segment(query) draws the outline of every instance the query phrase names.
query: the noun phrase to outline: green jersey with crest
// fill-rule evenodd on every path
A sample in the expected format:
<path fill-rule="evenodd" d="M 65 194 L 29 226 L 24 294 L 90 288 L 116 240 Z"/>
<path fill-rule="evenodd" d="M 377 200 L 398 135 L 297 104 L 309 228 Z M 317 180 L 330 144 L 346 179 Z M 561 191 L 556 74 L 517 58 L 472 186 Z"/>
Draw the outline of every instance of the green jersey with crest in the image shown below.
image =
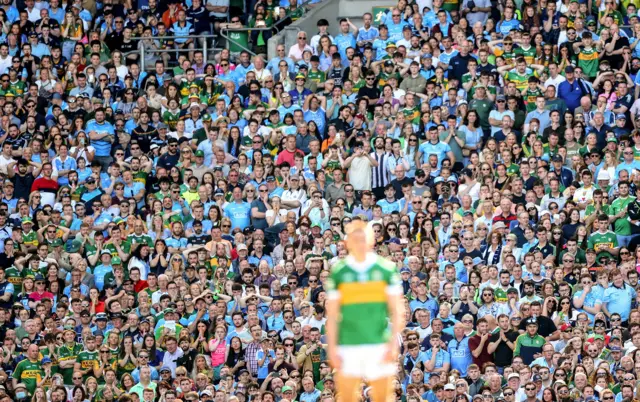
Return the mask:
<path fill-rule="evenodd" d="M 610 253 L 606 251 L 601 251 L 602 247 L 617 248 L 618 244 L 616 235 L 612 231 L 608 231 L 604 233 L 602 233 L 599 231 L 594 232 L 588 239 L 588 248 L 591 248 L 595 250 L 597 254 L 597 258 L 606 257 L 612 258 L 613 257 Z"/>
<path fill-rule="evenodd" d="M 387 300 L 389 295 L 401 295 L 402 291 L 396 266 L 392 262 L 370 252 L 364 262 L 360 263 L 349 257 L 338 262 L 334 267 L 326 286 L 331 298 L 338 299 L 340 304 L 340 315 L 338 335 L 338 345 L 370 345 L 386 343 L 390 335 L 389 329 Z"/>
<path fill-rule="evenodd" d="M 58 348 L 58 362 L 60 363 L 64 361 L 76 359 L 78 355 L 83 349 L 81 344 L 76 343 L 73 347 L 69 348 L 66 344 Z M 65 385 L 72 385 L 73 383 L 72 379 L 74 370 L 73 366 L 68 368 L 60 368 L 60 372 L 63 376 L 63 381 Z"/>
<path fill-rule="evenodd" d="M 88 371 L 88 373 L 83 376 L 84 381 L 91 376 L 98 377 L 94 374 L 99 365 L 99 350 L 90 351 L 88 350 L 84 350 L 79 353 L 76 360 L 81 366 L 81 370 L 94 369 Z"/>

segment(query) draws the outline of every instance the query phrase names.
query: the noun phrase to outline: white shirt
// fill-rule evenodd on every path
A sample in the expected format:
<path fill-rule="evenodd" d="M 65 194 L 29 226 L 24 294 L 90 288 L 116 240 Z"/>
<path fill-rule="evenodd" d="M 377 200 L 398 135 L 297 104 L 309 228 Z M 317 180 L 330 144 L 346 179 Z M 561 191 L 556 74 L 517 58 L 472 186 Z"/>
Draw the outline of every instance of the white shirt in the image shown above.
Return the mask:
<path fill-rule="evenodd" d="M 175 377 L 175 373 L 177 366 L 177 360 L 184 355 L 183 351 L 179 346 L 173 354 L 168 351 L 165 351 L 163 359 L 163 365 L 170 368 L 172 373 L 172 377 Z"/>
<path fill-rule="evenodd" d="M 559 74 L 558 74 L 556 78 L 555 79 L 550 77 L 544 82 L 544 88 L 546 89 L 549 85 L 554 85 L 556 89 L 556 97 L 557 95 L 558 87 L 560 83 L 566 81 L 566 78 Z"/>
<path fill-rule="evenodd" d="M 284 191 L 281 197 L 281 201 L 299 201 L 301 206 L 305 204 L 307 200 L 307 196 L 305 191 L 301 189 L 295 190 L 288 189 Z M 295 212 L 298 218 L 300 213 L 300 208 L 295 208 L 290 210 Z"/>
<path fill-rule="evenodd" d="M 315 55 L 319 55 L 317 51 L 319 43 L 320 40 L 322 36 L 319 34 L 315 34 L 311 39 L 309 43 L 310 45 L 314 50 L 313 54 Z M 328 36 L 332 44 L 333 42 L 334 44 L 334 38 L 330 35 L 327 33 L 326 35 Z"/>
<path fill-rule="evenodd" d="M 4 59 L 0 58 L 0 71 L 2 72 L 6 72 L 8 68 L 10 68 L 12 64 L 12 56 L 10 55 L 6 55 L 8 56 Z"/>
<path fill-rule="evenodd" d="M 7 159 L 4 155 L 0 154 L 0 172 L 1 172 L 6 175 L 7 173 L 7 166 L 9 163 L 14 162 L 14 160 L 11 156 Z"/>
<path fill-rule="evenodd" d="M 262 70 L 258 70 L 254 68 L 253 69 L 249 71 L 253 71 L 255 74 L 256 78 L 258 81 L 262 81 L 266 79 L 267 78 L 272 77 L 272 75 L 270 71 L 268 69 L 264 68 Z"/>

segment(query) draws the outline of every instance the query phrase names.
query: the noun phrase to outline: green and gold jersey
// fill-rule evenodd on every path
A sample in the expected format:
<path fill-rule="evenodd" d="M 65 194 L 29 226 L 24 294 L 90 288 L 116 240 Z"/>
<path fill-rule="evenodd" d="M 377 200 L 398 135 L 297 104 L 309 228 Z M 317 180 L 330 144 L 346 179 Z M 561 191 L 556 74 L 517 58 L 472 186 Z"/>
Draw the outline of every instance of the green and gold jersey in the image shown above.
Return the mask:
<path fill-rule="evenodd" d="M 536 100 L 538 96 L 542 96 L 543 95 L 542 91 L 538 88 L 533 89 L 527 88 L 524 93 L 523 96 L 524 101 L 525 101 L 527 113 L 534 111 L 536 108 Z"/>
<path fill-rule="evenodd" d="M 37 386 L 38 382 L 40 382 L 44 376 L 44 371 L 42 368 L 39 360 L 34 362 L 30 361 L 29 359 L 25 359 L 18 363 L 12 375 L 14 379 L 18 380 L 18 382 L 24 383 L 28 390 L 30 394 L 33 394 Z"/>
<path fill-rule="evenodd" d="M 389 74 L 383 71 L 381 71 L 378 76 L 378 87 L 382 92 L 382 90 L 386 84 L 387 85 L 388 81 L 392 76 L 396 78 L 398 80 L 400 80 L 400 73 L 396 72 Z"/>
<path fill-rule="evenodd" d="M 338 299 L 340 304 L 340 323 L 338 333 L 338 345 L 344 345 L 381 344 L 386 342 L 390 335 L 389 330 L 387 300 L 388 295 L 402 294 L 398 272 L 393 263 L 370 252 L 364 263 L 358 263 L 349 257 L 337 263 L 334 267 L 326 286 L 331 298 Z"/>
<path fill-rule="evenodd" d="M 180 113 L 179 109 L 178 111 L 174 113 L 169 110 L 168 110 L 163 113 L 162 118 L 163 122 L 168 125 L 171 130 L 175 130 L 177 123 L 180 119 Z"/>
<path fill-rule="evenodd" d="M 502 49 L 495 49 L 494 54 L 497 57 L 502 56 L 504 60 L 507 65 L 515 65 L 515 63 L 516 53 L 512 51 L 510 52 L 506 52 Z"/>
<path fill-rule="evenodd" d="M 530 73 L 525 71 L 525 73 L 521 74 L 516 71 L 509 71 L 505 76 L 505 80 L 513 82 L 516 84 L 516 88 L 520 91 L 524 90 L 528 86 L 528 82 L 529 78 L 533 76 L 537 76 L 537 72 Z"/>
<path fill-rule="evenodd" d="M 312 81 L 317 82 L 315 83 L 319 84 L 324 82 L 326 78 L 326 74 L 323 72 L 319 70 L 315 71 L 311 70 L 308 74 L 307 78 Z"/>
<path fill-rule="evenodd" d="M 596 77 L 599 67 L 599 54 L 595 48 L 585 49 L 587 48 L 581 48 L 577 56 L 578 62 L 578 67 L 582 67 L 584 75 L 592 79 Z"/>
<path fill-rule="evenodd" d="M 14 296 L 19 294 L 22 290 L 22 285 L 24 278 L 19 270 L 14 266 L 12 266 L 5 269 L 6 280 L 14 286 Z"/>
<path fill-rule="evenodd" d="M 519 165 L 512 163 L 507 167 L 507 175 L 510 176 L 516 176 L 520 174 L 520 172 Z"/>
<path fill-rule="evenodd" d="M 57 352 L 58 354 L 58 362 L 61 363 L 65 361 L 71 360 L 75 360 L 80 352 L 84 349 L 81 344 L 76 343 L 73 347 L 70 348 L 66 345 L 59 347 Z M 73 383 L 72 379 L 74 370 L 73 366 L 68 368 L 60 368 L 60 372 L 63 376 L 65 386 L 66 385 L 72 385 Z"/>
<path fill-rule="evenodd" d="M 530 45 L 529 49 L 525 49 L 521 47 L 515 49 L 514 53 L 515 53 L 516 57 L 522 56 L 525 60 L 528 66 L 529 65 L 534 64 L 535 59 L 537 55 L 536 48 Z"/>
<path fill-rule="evenodd" d="M 133 174 L 133 181 L 143 183 L 141 184 L 146 185 L 146 182 L 148 177 L 148 173 L 142 170 L 140 170 L 136 172 L 132 172 Z"/>
<path fill-rule="evenodd" d="M 180 95 L 183 97 L 188 97 L 190 94 L 190 88 L 192 84 L 200 85 L 197 81 L 190 82 L 184 78 L 180 84 L 179 83 L 180 91 Z"/>
<path fill-rule="evenodd" d="M 420 120 L 421 112 L 420 114 L 420 109 L 417 105 L 412 108 L 408 108 L 406 107 L 400 110 L 401 113 L 405 116 L 407 120 L 414 124 L 418 124 Z"/>
<path fill-rule="evenodd" d="M 88 350 L 84 350 L 78 354 L 76 361 L 78 363 L 80 363 L 82 370 L 89 370 L 88 373 L 83 376 L 84 380 L 91 376 L 98 377 L 94 374 L 99 365 L 99 350 L 90 351 Z"/>
<path fill-rule="evenodd" d="M 118 256 L 118 252 L 114 244 L 110 243 L 108 243 L 104 245 L 103 249 L 108 250 L 111 252 L 112 257 L 114 257 Z M 121 245 L 121 249 L 126 253 L 130 253 L 131 247 L 131 242 L 128 240 L 130 239 L 126 239 L 122 241 Z"/>
<path fill-rule="evenodd" d="M 25 94 L 26 85 L 24 81 L 18 80 L 19 81 L 9 83 L 9 87 L 12 93 L 16 94 L 17 96 L 21 96 Z"/>
<path fill-rule="evenodd" d="M 25 233 L 22 234 L 23 244 L 28 247 L 28 246 L 32 246 L 37 247 L 39 243 L 36 232 L 32 230 L 31 232 Z"/>
<path fill-rule="evenodd" d="M 599 231 L 594 232 L 588 239 L 588 248 L 591 248 L 595 250 L 597 254 L 597 258 L 606 257 L 612 258 L 613 256 L 608 252 L 602 251 L 602 247 L 614 248 L 618 247 L 617 237 L 613 232 L 608 230 L 607 232 L 603 233 Z"/>

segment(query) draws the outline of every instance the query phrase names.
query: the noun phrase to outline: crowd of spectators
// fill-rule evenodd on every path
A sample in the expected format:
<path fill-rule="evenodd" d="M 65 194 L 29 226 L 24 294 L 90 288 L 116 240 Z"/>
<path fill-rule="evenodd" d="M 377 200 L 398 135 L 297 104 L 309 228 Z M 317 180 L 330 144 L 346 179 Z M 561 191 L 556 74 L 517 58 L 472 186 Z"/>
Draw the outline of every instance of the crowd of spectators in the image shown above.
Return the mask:
<path fill-rule="evenodd" d="M 317 32 L 298 31 L 295 45 L 277 44 L 274 55 L 267 55 L 267 40 L 317 6 L 318 1 L 232 0 L 0 0 L 0 402 L 334 402 L 340 397 L 326 345 L 325 284 L 333 266 L 345 256 L 344 227 L 353 220 L 365 221 L 376 235 L 375 252 L 395 263 L 404 290 L 405 329 L 396 337 L 400 348 L 393 397 L 397 402 L 637 402 L 640 370 L 640 145 L 640 26 L 637 0 L 614 0 L 399 0 L 393 8 L 368 12 L 358 19 L 316 20 Z M 360 397 L 368 402 L 371 390 L 364 381 Z"/>

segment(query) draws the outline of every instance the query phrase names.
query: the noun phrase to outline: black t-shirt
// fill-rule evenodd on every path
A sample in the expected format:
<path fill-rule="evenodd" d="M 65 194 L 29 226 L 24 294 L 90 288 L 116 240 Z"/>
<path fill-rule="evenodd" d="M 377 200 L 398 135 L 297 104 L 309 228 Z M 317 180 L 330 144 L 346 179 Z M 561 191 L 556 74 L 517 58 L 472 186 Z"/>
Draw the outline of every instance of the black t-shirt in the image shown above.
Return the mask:
<path fill-rule="evenodd" d="M 32 185 L 35 180 L 35 178 L 32 173 L 28 172 L 24 176 L 20 176 L 17 172 L 11 180 L 13 182 L 15 190 L 14 191 L 14 198 L 22 198 L 28 201 L 31 190 Z"/>
<path fill-rule="evenodd" d="M 377 86 L 371 87 L 364 86 L 358 90 L 358 98 L 367 97 L 371 100 L 372 99 L 378 99 L 380 96 L 380 91 Z"/>
<path fill-rule="evenodd" d="M 612 69 L 620 69 L 623 63 L 623 59 L 622 55 L 605 55 L 601 60 L 608 60 L 610 64 Z M 616 41 L 613 51 L 619 50 L 626 46 L 626 47 L 630 46 L 628 38 L 620 36 Z M 606 45 L 612 42 L 612 38 L 605 41 L 605 46 Z"/>
<path fill-rule="evenodd" d="M 499 367 L 505 367 L 511 364 L 513 359 L 513 350 L 503 341 L 498 344 L 497 348 L 494 353 L 494 363 Z M 516 338 L 519 336 L 518 330 L 517 332 L 512 330 L 505 333 L 505 335 L 510 342 L 515 343 Z M 496 342 L 500 337 L 500 333 L 499 331 L 491 335 L 489 342 Z"/>
<path fill-rule="evenodd" d="M 538 329 L 538 334 L 546 338 L 556 331 L 557 331 L 557 327 L 553 321 L 547 317 L 543 316 L 538 316 L 537 320 L 539 328 Z M 519 330 L 526 330 L 526 320 L 522 320 L 519 326 Z"/>

